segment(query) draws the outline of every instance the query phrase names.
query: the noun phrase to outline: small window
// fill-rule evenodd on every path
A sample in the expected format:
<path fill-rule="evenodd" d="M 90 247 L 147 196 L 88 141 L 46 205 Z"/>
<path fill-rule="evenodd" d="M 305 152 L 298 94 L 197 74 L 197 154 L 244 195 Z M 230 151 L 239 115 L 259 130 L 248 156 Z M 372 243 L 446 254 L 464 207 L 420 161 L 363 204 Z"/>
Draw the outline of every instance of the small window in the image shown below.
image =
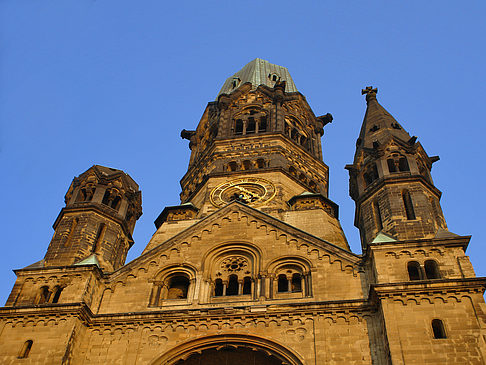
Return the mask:
<path fill-rule="evenodd" d="M 257 159 L 257 167 L 259 168 L 263 168 L 265 167 L 265 163 L 264 159 Z"/>
<path fill-rule="evenodd" d="M 288 292 L 289 290 L 288 284 L 288 280 L 285 274 L 280 274 L 278 277 L 278 286 L 277 291 L 280 292 Z"/>
<path fill-rule="evenodd" d="M 405 190 L 405 191 L 402 192 L 402 197 L 406 213 L 407 219 L 408 220 L 415 220 L 416 218 L 414 211 L 413 206 L 412 200 L 409 192 Z"/>
<path fill-rule="evenodd" d="M 223 286 L 222 279 L 216 279 L 215 282 L 215 286 L 214 295 L 217 296 L 222 296 L 223 294 Z"/>
<path fill-rule="evenodd" d="M 169 279 L 168 299 L 187 299 L 188 290 L 190 282 L 186 276 L 178 275 L 173 277 Z"/>
<path fill-rule="evenodd" d="M 266 117 L 262 117 L 260 120 L 259 125 L 259 132 L 266 132 L 267 128 L 267 119 Z"/>
<path fill-rule="evenodd" d="M 403 172 L 408 171 L 410 171 L 409 165 L 407 159 L 405 157 L 401 157 L 398 164 L 399 166 L 399 171 Z"/>
<path fill-rule="evenodd" d="M 302 290 L 302 278 L 300 274 L 298 273 L 294 273 L 292 276 L 291 286 L 292 292 L 301 292 Z"/>
<path fill-rule="evenodd" d="M 243 169 L 246 170 L 250 170 L 252 168 L 252 164 L 251 161 L 247 160 L 246 160 L 244 161 L 243 162 Z"/>
<path fill-rule="evenodd" d="M 410 280 L 412 281 L 417 280 L 421 280 L 422 277 L 421 272 L 420 264 L 418 262 L 414 261 L 410 262 L 409 262 L 407 266 L 409 277 Z"/>
<path fill-rule="evenodd" d="M 273 82 L 276 82 L 279 78 L 279 76 L 278 75 L 274 73 L 270 73 L 269 75 L 268 73 L 268 79 Z"/>
<path fill-rule="evenodd" d="M 426 260 L 424 264 L 426 278 L 429 279 L 438 279 L 441 277 L 440 276 L 437 263 L 433 260 Z"/>
<path fill-rule="evenodd" d="M 237 167 L 237 163 L 234 161 L 233 161 L 229 163 L 228 166 L 228 171 L 236 171 L 238 166 Z"/>
<path fill-rule="evenodd" d="M 238 78 L 233 78 L 232 83 L 232 87 L 233 89 L 237 87 L 238 87 L 239 83 L 240 85 L 241 80 Z"/>
<path fill-rule="evenodd" d="M 31 340 L 27 340 L 23 345 L 19 354 L 18 358 L 26 358 L 28 357 L 32 347 L 33 343 L 33 341 Z"/>
<path fill-rule="evenodd" d="M 435 339 L 443 339 L 447 338 L 446 335 L 444 325 L 441 319 L 435 319 L 433 320 L 432 321 L 432 326 L 433 334 Z"/>
<path fill-rule="evenodd" d="M 98 251 L 100 243 L 102 242 L 104 235 L 106 227 L 104 223 L 100 223 L 98 229 L 92 248 L 92 252 L 95 253 Z"/>
<path fill-rule="evenodd" d="M 230 275 L 226 292 L 226 295 L 230 296 L 233 295 L 238 295 L 238 290 L 239 286 L 238 279 L 237 275 Z"/>
<path fill-rule="evenodd" d="M 255 133 L 256 129 L 256 123 L 254 117 L 249 117 L 248 119 L 246 131 L 246 134 L 251 134 Z"/>
<path fill-rule="evenodd" d="M 116 196 L 113 200 L 111 204 L 111 207 L 116 210 L 118 210 L 120 206 L 121 201 L 121 197 L 120 196 Z"/>
<path fill-rule="evenodd" d="M 51 293 L 50 292 L 48 286 L 42 286 L 40 290 L 40 294 L 39 298 L 38 303 L 39 304 L 47 303 L 49 299 Z"/>
<path fill-rule="evenodd" d="M 375 225 L 378 231 L 381 231 L 383 228 L 383 223 L 380 209 L 379 205 L 377 201 L 373 201 L 372 204 L 373 216 L 375 221 Z"/>
<path fill-rule="evenodd" d="M 392 173 L 393 173 L 397 172 L 395 163 L 393 159 L 387 159 L 387 163 L 389 172 Z"/>
<path fill-rule="evenodd" d="M 297 172 L 295 168 L 292 166 L 290 166 L 289 169 L 290 174 L 294 176 L 297 176 Z"/>
<path fill-rule="evenodd" d="M 110 190 L 107 189 L 104 194 L 102 201 L 102 204 L 107 205 L 109 205 L 110 199 Z"/>
<path fill-rule="evenodd" d="M 243 133 L 243 121 L 241 119 L 237 119 L 235 123 L 235 134 L 238 135 L 242 135 Z"/>
<path fill-rule="evenodd" d="M 249 277 L 245 277 L 243 283 L 243 294 L 251 294 L 251 278 Z"/>

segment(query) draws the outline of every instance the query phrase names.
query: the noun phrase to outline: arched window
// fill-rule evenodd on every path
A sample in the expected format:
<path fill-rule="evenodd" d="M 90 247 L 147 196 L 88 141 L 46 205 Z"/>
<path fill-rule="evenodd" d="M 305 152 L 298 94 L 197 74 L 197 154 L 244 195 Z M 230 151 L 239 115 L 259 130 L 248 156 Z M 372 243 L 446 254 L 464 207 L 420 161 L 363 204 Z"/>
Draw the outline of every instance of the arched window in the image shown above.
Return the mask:
<path fill-rule="evenodd" d="M 238 135 L 242 135 L 243 133 L 243 121 L 241 119 L 237 119 L 235 123 L 235 134 Z"/>
<path fill-rule="evenodd" d="M 121 197 L 117 195 L 113 200 L 111 204 L 111 207 L 116 210 L 118 210 L 120 206 L 121 201 Z"/>
<path fill-rule="evenodd" d="M 107 189 L 106 190 L 103 197 L 102 202 L 102 204 L 107 205 L 111 204 L 110 203 L 110 191 L 111 190 Z"/>
<path fill-rule="evenodd" d="M 186 299 L 187 297 L 190 281 L 186 276 L 180 275 L 175 275 L 170 278 L 168 282 L 168 290 L 167 299 Z"/>
<path fill-rule="evenodd" d="M 407 160 L 406 157 L 400 157 L 398 162 L 399 170 L 400 172 L 409 171 L 410 171 L 409 165 Z"/>
<path fill-rule="evenodd" d="M 387 163 L 389 172 L 392 173 L 397 172 L 395 163 L 393 159 L 387 159 Z"/>
<path fill-rule="evenodd" d="M 230 296 L 233 295 L 238 295 L 238 291 L 239 287 L 238 279 L 237 275 L 231 275 L 229 276 L 228 285 L 226 291 L 226 295 Z"/>
<path fill-rule="evenodd" d="M 363 175 L 363 177 L 365 181 L 366 186 L 370 185 L 371 183 L 377 179 L 378 179 L 378 172 L 377 167 L 375 163 L 374 163 L 369 166 L 366 169 Z"/>
<path fill-rule="evenodd" d="M 278 286 L 277 290 L 279 293 L 283 292 L 287 292 L 289 291 L 288 280 L 286 275 L 285 274 L 281 274 L 279 275 L 278 276 Z"/>
<path fill-rule="evenodd" d="M 294 292 L 301 292 L 302 290 L 302 277 L 300 273 L 295 273 L 292 275 L 291 286 L 291 291 Z"/>
<path fill-rule="evenodd" d="M 256 132 L 256 125 L 255 118 L 253 117 L 249 117 L 247 122 L 246 133 L 247 134 L 252 134 Z"/>
<path fill-rule="evenodd" d="M 422 278 L 421 270 L 420 265 L 419 263 L 415 261 L 412 261 L 407 264 L 408 273 L 409 275 L 409 279 L 412 281 L 417 280 L 421 280 Z"/>
<path fill-rule="evenodd" d="M 413 207 L 413 205 L 410 193 L 406 190 L 405 189 L 402 193 L 402 197 L 406 213 L 407 219 L 410 220 L 415 220 L 416 218 Z"/>
<path fill-rule="evenodd" d="M 249 277 L 245 277 L 243 281 L 243 289 L 242 293 L 245 295 L 247 294 L 251 294 L 251 278 Z"/>
<path fill-rule="evenodd" d="M 67 247 L 71 244 L 74 234 L 74 232 L 79 222 L 79 217 L 78 219 L 77 217 L 72 220 L 70 229 L 68 235 L 64 244 L 65 247 Z"/>
<path fill-rule="evenodd" d="M 58 286 L 57 285 L 54 289 L 54 295 L 52 301 L 52 303 L 58 303 L 61 293 L 63 289 L 62 287 Z"/>
<path fill-rule="evenodd" d="M 237 163 L 235 161 L 231 161 L 228 165 L 228 171 L 236 171 L 238 166 L 237 167 Z"/>
<path fill-rule="evenodd" d="M 265 116 L 263 116 L 260 120 L 259 122 L 258 129 L 259 132 L 266 132 L 267 130 L 267 117 Z"/>
<path fill-rule="evenodd" d="M 222 279 L 219 279 L 219 278 L 215 280 L 214 295 L 215 296 L 222 296 L 223 294 L 223 284 Z"/>
<path fill-rule="evenodd" d="M 247 160 L 246 160 L 244 161 L 243 162 L 243 169 L 246 170 L 250 170 L 252 168 L 252 164 L 251 161 Z"/>
<path fill-rule="evenodd" d="M 295 168 L 292 166 L 290 166 L 289 169 L 289 173 L 294 176 L 297 176 L 297 172 Z"/>
<path fill-rule="evenodd" d="M 19 353 L 18 359 L 19 358 L 26 358 L 28 357 L 32 347 L 33 343 L 33 341 L 31 340 L 27 340 L 23 345 Z"/>
<path fill-rule="evenodd" d="M 39 304 L 47 303 L 49 301 L 50 293 L 48 286 L 44 286 L 40 288 L 38 303 Z"/>
<path fill-rule="evenodd" d="M 424 264 L 425 271 L 425 275 L 427 279 L 439 279 L 440 275 L 437 263 L 433 260 L 426 260 Z"/>
<path fill-rule="evenodd" d="M 443 339 L 447 338 L 445 331 L 444 325 L 441 319 L 435 319 L 433 320 L 432 321 L 432 326 L 433 334 L 435 339 Z"/>

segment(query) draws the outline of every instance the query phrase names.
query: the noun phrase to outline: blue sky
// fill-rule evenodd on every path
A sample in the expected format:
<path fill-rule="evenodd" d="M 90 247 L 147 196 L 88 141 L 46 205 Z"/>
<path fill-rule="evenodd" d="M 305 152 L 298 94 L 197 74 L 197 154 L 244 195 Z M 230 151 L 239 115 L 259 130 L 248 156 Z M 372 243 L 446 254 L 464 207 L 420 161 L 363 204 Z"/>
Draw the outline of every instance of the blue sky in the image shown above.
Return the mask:
<path fill-rule="evenodd" d="M 416 135 L 429 154 L 442 157 L 431 170 L 436 186 L 443 192 L 442 206 L 450 231 L 473 236 L 468 252 L 478 275 L 486 275 L 484 192 L 484 108 L 486 91 L 485 1 L 368 1 L 364 2 L 334 1 L 297 2 L 293 1 L 192 1 L 168 2 L 157 0 L 0 0 L 0 162 L 3 169 L 1 222 L 3 235 L 0 262 L 0 302 L 4 303 L 15 281 L 12 269 L 21 268 L 43 258 L 53 232 L 52 225 L 63 205 L 63 197 L 72 179 L 94 164 L 123 169 L 137 181 L 142 191 L 144 212 L 134 231 L 135 244 L 129 254 L 129 261 L 139 255 L 156 229 L 152 223 L 164 207 L 179 204 L 180 180 L 188 166 L 189 152 L 187 142 L 179 138 L 180 129 L 195 129 L 207 102 L 214 100 L 225 79 L 256 57 L 288 67 L 298 89 L 302 92 L 317 115 L 332 113 L 335 121 L 326 127 L 323 143 L 324 160 L 330 167 L 330 198 L 340 205 L 341 222 L 354 252 L 360 253 L 358 233 L 353 225 L 354 205 L 348 194 L 348 176 L 343 166 L 352 161 L 355 143 L 365 111 L 365 101 L 359 91 L 371 84 L 379 89 L 378 100 L 412 135 Z"/>

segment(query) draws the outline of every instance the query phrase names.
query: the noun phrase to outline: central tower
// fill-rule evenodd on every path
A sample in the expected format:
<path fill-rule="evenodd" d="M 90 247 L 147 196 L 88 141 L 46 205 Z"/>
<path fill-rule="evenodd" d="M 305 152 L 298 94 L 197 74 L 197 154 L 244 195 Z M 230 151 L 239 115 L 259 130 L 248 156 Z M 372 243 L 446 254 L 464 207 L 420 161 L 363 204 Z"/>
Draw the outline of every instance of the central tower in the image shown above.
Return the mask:
<path fill-rule="evenodd" d="M 181 137 L 189 140 L 191 153 L 188 171 L 181 180 L 181 206 L 173 208 L 170 215 L 167 207 L 156 222 L 157 229 L 165 220 L 201 218 L 234 201 L 238 201 L 300 228 L 343 248 L 350 249 L 338 221 L 338 206 L 328 199 L 328 166 L 323 162 L 321 143 L 324 126 L 332 121 L 331 113 L 317 117 L 311 109 L 305 98 L 297 89 L 287 69 L 257 58 L 225 81 L 215 101 L 208 103 L 196 130 L 182 130 Z"/>

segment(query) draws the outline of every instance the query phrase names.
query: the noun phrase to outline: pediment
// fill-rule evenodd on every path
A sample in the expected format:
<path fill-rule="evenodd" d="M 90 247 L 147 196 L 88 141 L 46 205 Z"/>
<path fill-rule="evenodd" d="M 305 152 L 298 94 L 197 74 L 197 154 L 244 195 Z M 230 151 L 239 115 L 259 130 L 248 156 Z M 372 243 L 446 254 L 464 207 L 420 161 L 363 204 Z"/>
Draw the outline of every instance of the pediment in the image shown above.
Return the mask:
<path fill-rule="evenodd" d="M 165 254 L 170 255 L 171 251 L 178 251 L 190 247 L 191 250 L 200 250 L 202 255 L 213 243 L 228 241 L 229 236 L 231 241 L 240 242 L 250 242 L 255 245 L 273 243 L 280 244 L 284 247 L 293 247 L 300 255 L 318 259 L 327 256 L 331 261 L 338 260 L 344 264 L 356 267 L 360 261 L 360 256 L 305 232 L 265 213 L 238 202 L 233 202 L 213 213 L 176 235 L 157 246 L 118 270 L 119 273 L 141 266 L 157 257 Z M 253 242 L 257 236 L 260 242 Z"/>

